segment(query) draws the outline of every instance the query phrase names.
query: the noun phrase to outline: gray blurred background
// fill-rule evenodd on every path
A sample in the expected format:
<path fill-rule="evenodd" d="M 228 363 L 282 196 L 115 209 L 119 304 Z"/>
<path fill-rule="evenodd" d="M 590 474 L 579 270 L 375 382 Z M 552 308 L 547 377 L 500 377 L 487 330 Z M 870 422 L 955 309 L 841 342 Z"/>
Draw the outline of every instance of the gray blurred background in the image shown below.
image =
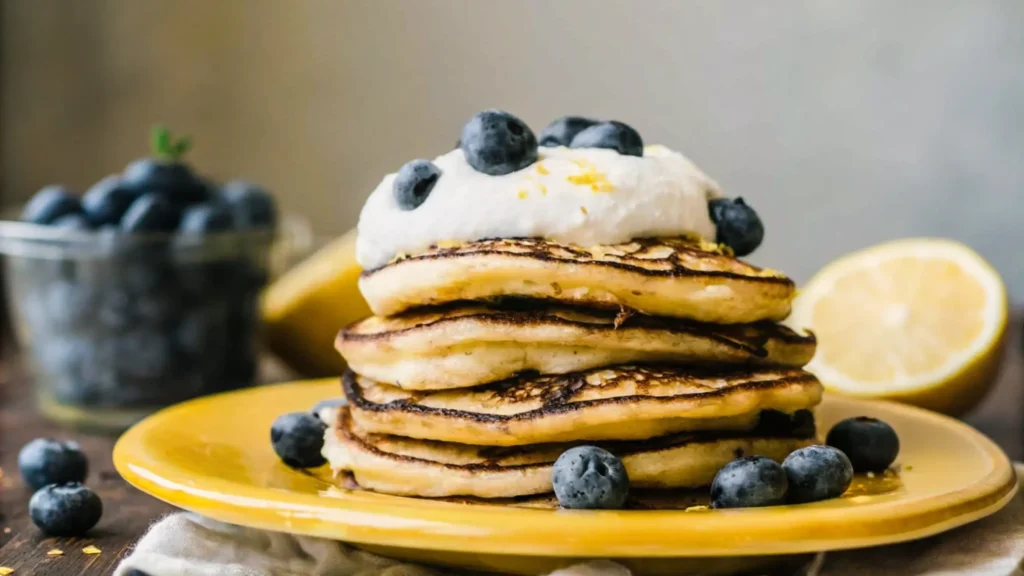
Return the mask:
<path fill-rule="evenodd" d="M 200 170 L 221 178 L 241 176 L 264 183 L 278 194 L 286 210 L 308 215 L 318 232 L 335 235 L 353 226 L 365 197 L 382 176 L 414 157 L 431 157 L 450 149 L 467 117 L 486 107 L 503 107 L 523 117 L 537 130 L 557 115 L 579 114 L 624 120 L 638 129 L 646 141 L 681 149 L 733 195 L 742 195 L 758 208 L 767 224 L 767 241 L 753 259 L 804 279 L 837 255 L 886 239 L 915 235 L 950 236 L 967 242 L 993 261 L 1006 277 L 1018 302 L 1024 300 L 1024 208 L 1024 3 L 1020 0 L 789 1 L 724 0 L 688 1 L 282 0 L 0 0 L 2 93 L 0 101 L 0 189 L 5 203 L 18 203 L 45 183 L 62 182 L 81 189 L 146 152 L 147 131 L 155 120 L 195 136 L 194 162 Z"/>

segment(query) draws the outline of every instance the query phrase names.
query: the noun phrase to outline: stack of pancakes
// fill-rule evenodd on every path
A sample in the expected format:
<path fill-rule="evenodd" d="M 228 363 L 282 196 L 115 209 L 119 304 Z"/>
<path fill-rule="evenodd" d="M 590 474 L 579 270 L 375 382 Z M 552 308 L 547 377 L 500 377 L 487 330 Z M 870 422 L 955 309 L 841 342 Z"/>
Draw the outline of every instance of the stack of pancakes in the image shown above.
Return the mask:
<path fill-rule="evenodd" d="M 567 448 L 582 444 L 599 445 L 623 459 L 633 488 L 689 488 L 709 485 L 718 469 L 739 456 L 761 455 L 780 460 L 793 450 L 814 442 L 813 408 L 821 399 L 821 386 L 814 376 L 800 369 L 814 354 L 815 340 L 775 323 L 787 317 L 796 288 L 784 275 L 745 264 L 717 245 L 681 238 L 660 238 L 587 248 L 534 239 L 496 239 L 435 248 L 364 273 L 359 285 L 375 316 L 342 330 L 335 344 L 352 369 L 343 377 L 348 406 L 338 412 L 326 436 L 324 452 L 332 467 L 366 489 L 406 496 L 502 498 L 551 493 L 552 464 Z"/>

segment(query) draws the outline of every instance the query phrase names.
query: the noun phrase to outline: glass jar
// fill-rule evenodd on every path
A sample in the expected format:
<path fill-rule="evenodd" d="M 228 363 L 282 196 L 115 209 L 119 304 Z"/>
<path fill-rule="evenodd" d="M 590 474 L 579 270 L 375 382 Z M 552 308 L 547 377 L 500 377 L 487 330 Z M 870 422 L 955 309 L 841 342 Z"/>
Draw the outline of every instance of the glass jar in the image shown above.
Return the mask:
<path fill-rule="evenodd" d="M 103 230 L 92 232 L 70 231 L 8 221 L 0 223 L 0 252 L 3 256 L 8 305 L 20 353 L 33 377 L 39 408 L 49 419 L 79 427 L 109 431 L 121 431 L 154 410 L 193 397 L 253 385 L 257 376 L 260 324 L 259 295 L 268 281 L 274 235 L 268 231 L 219 233 L 211 235 L 129 235 Z"/>

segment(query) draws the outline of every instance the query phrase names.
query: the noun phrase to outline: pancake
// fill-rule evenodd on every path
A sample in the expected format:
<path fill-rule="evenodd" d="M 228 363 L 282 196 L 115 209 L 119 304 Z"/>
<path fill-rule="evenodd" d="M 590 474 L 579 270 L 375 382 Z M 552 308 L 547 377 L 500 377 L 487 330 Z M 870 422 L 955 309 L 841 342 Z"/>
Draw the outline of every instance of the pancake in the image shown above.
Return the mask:
<path fill-rule="evenodd" d="M 560 375 L 522 376 L 470 389 L 438 391 L 408 391 L 372 380 L 349 371 L 342 379 L 354 421 L 366 432 L 478 445 L 509 446 L 582 440 L 639 440 L 682 431 L 703 430 L 749 430 L 754 426 L 760 411 L 770 409 L 790 413 L 819 404 L 822 386 L 813 375 L 796 368 L 770 368 L 755 370 L 702 369 L 691 367 L 625 365 Z"/>
<path fill-rule="evenodd" d="M 552 465 L 561 453 L 577 444 L 549 444 L 508 448 L 474 446 L 367 433 L 354 424 L 347 409 L 341 409 L 333 427 L 326 431 L 323 453 L 334 470 L 351 472 L 359 487 L 395 495 L 431 497 L 469 496 L 483 498 L 506 498 L 551 492 Z M 765 456 L 781 461 L 792 451 L 813 443 L 814 434 L 813 417 L 807 410 L 792 417 L 769 417 L 749 432 L 703 432 L 674 434 L 640 442 L 604 442 L 599 445 L 620 457 L 628 472 L 631 488 L 691 488 L 710 485 L 717 471 L 737 457 L 756 455 Z"/>
<path fill-rule="evenodd" d="M 524 297 L 610 309 L 632 309 L 648 315 L 678 317 L 713 323 L 747 323 L 765 320 L 780 321 L 788 315 L 795 290 L 793 281 L 775 271 L 763 270 L 732 257 L 726 248 L 683 238 L 638 239 L 626 244 L 585 248 L 536 239 L 487 239 L 451 247 L 438 247 L 424 253 L 398 259 L 378 269 L 366 271 L 360 277 L 360 288 L 373 313 L 382 316 L 397 314 L 408 308 L 459 301 L 493 300 L 508 297 Z"/>
<path fill-rule="evenodd" d="M 528 370 L 542 374 L 561 374 L 605 366 L 637 362 L 660 362 L 684 364 L 716 364 L 801 367 L 811 360 L 815 350 L 815 339 L 770 322 L 736 325 L 715 325 L 674 318 L 635 315 L 624 318 L 614 313 L 553 305 L 497 306 L 463 304 L 410 312 L 394 317 L 371 317 L 340 331 L 335 346 L 356 373 L 409 390 L 433 390 L 463 388 L 510 378 Z"/>

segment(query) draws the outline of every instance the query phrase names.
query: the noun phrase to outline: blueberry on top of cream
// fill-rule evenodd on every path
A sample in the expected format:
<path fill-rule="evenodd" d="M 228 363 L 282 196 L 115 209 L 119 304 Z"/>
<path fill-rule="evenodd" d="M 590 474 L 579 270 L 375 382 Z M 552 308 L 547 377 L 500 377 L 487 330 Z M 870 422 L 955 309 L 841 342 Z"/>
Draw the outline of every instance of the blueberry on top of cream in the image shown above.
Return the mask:
<path fill-rule="evenodd" d="M 760 246 L 764 236 L 764 227 L 757 213 L 740 198 L 731 199 L 723 198 L 718 198 L 710 201 L 708 206 L 710 219 L 716 224 L 716 232 L 715 241 L 731 247 L 736 256 L 745 256 L 751 253 Z"/>
<path fill-rule="evenodd" d="M 540 146 L 548 147 L 569 146 L 576 135 L 580 132 L 600 122 L 586 117 L 566 116 L 557 119 L 544 128 L 540 133 L 539 138 Z"/>
<path fill-rule="evenodd" d="M 466 159 L 475 170 L 493 176 L 503 175 L 518 171 L 536 162 L 538 154 L 537 140 L 531 129 L 521 120 L 508 112 L 492 109 L 478 113 L 464 126 L 459 143 Z"/>
<path fill-rule="evenodd" d="M 443 172 L 433 163 L 427 160 L 417 159 L 409 162 L 402 166 L 394 180 L 393 189 L 395 200 L 399 208 L 403 210 L 412 210 L 418 208 L 427 198 Z"/>
<path fill-rule="evenodd" d="M 606 148 L 616 150 L 619 154 L 642 157 L 644 147 L 642 138 L 636 130 L 621 122 L 613 121 L 596 124 L 585 129 L 575 135 L 570 144 L 571 148 Z"/>

